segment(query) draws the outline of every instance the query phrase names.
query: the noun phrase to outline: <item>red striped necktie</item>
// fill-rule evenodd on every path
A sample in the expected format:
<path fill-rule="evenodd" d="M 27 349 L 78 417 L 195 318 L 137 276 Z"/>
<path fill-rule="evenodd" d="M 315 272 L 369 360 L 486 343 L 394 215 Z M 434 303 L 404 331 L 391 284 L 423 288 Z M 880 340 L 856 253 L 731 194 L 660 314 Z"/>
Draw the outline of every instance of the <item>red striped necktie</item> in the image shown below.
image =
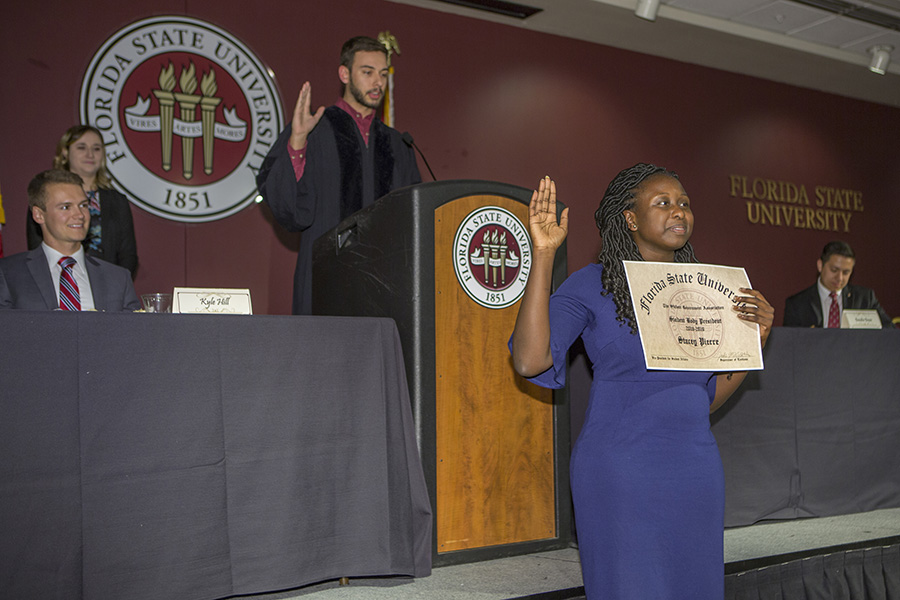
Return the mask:
<path fill-rule="evenodd" d="M 840 312 L 836 297 L 836 293 L 832 291 L 830 294 L 831 302 L 828 318 L 828 328 L 840 328 Z"/>
<path fill-rule="evenodd" d="M 74 258 L 67 256 L 63 256 L 58 262 L 61 268 L 60 276 L 59 297 L 59 305 L 62 310 L 77 311 L 81 311 L 81 305 L 79 288 L 72 272 L 72 269 L 76 263 Z"/>

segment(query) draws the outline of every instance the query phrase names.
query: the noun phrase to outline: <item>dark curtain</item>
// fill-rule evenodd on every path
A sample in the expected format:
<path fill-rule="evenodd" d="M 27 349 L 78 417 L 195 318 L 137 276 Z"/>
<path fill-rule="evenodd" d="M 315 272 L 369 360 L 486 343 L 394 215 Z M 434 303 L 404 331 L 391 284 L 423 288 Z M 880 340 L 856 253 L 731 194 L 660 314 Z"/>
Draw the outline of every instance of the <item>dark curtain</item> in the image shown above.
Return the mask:
<path fill-rule="evenodd" d="M 900 543 L 887 546 L 837 552 L 797 560 L 726 576 L 726 600 L 900 600 Z"/>

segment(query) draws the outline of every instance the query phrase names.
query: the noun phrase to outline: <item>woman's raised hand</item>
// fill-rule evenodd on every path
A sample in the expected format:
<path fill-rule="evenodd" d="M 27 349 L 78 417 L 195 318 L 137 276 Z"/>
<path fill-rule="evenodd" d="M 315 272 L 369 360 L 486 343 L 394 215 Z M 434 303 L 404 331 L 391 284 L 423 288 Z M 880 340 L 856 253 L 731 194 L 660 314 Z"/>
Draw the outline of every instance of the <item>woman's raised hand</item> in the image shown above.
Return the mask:
<path fill-rule="evenodd" d="M 568 226 L 568 207 L 563 210 L 557 223 L 556 189 L 555 182 L 547 176 L 541 180 L 537 190 L 533 192 L 529 208 L 529 225 L 534 251 L 545 250 L 556 250 L 566 238 Z"/>
<path fill-rule="evenodd" d="M 529 223 L 534 259 L 519 309 L 512 344 L 513 365 L 519 374 L 530 378 L 550 368 L 553 363 L 550 347 L 549 301 L 552 285 L 553 268 L 556 251 L 566 238 L 568 222 L 568 208 L 564 209 L 557 222 L 556 185 L 549 177 L 544 177 L 533 194 L 529 206 Z"/>

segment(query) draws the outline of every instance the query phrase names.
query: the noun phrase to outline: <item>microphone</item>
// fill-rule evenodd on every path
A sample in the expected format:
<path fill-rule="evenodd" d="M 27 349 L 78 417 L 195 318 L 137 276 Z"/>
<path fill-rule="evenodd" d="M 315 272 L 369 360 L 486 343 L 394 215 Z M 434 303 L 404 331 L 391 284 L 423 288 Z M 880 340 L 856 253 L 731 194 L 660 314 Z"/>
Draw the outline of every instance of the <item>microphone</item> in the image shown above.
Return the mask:
<path fill-rule="evenodd" d="M 434 181 L 436 181 L 436 178 L 425 156 L 424 155 L 415 143 L 411 134 L 407 132 L 402 132 L 402 138 L 403 142 L 408 146 L 415 149 L 419 154 L 422 158 L 426 166 Z"/>

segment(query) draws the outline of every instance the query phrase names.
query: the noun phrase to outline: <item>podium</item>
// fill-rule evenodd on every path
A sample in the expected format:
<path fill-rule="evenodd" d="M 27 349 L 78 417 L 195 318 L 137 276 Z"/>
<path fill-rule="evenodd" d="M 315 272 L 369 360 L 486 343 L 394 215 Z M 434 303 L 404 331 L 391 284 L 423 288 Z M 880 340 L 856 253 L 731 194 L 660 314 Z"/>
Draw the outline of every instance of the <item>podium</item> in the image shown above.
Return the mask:
<path fill-rule="evenodd" d="M 567 390 L 549 390 L 530 384 L 515 373 L 507 346 L 531 264 L 531 247 L 527 227 L 531 190 L 496 182 L 459 180 L 426 183 L 396 190 L 348 218 L 313 243 L 313 313 L 318 315 L 385 316 L 395 319 L 402 344 L 418 445 L 433 510 L 433 562 L 435 567 L 565 547 L 571 539 L 572 517 L 568 473 L 570 438 Z M 565 245 L 554 263 L 553 288 L 566 278 Z"/>

